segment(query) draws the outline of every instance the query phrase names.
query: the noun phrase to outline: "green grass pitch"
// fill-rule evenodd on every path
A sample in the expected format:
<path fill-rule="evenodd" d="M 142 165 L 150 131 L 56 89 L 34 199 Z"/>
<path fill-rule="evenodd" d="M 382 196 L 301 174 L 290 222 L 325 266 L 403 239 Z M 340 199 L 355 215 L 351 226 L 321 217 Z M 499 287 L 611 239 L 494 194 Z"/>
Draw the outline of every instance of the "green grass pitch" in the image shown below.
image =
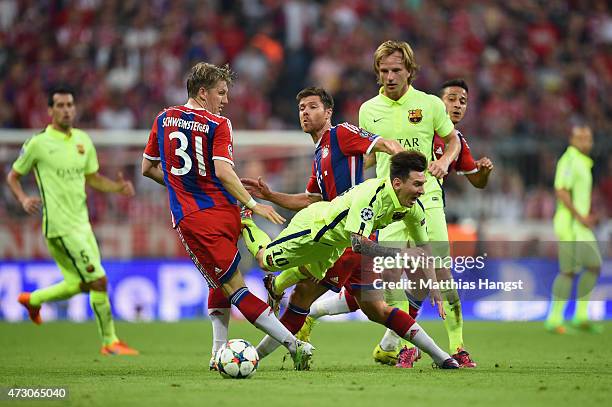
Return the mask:
<path fill-rule="evenodd" d="M 68 386 L 68 401 L 0 401 L 0 405 L 20 406 L 31 405 L 112 406 L 274 406 L 356 406 L 405 405 L 478 406 L 609 405 L 612 400 L 612 357 L 608 349 L 612 341 L 612 324 L 608 322 L 602 335 L 579 334 L 555 336 L 544 331 L 540 323 L 466 322 L 465 334 L 469 349 L 479 365 L 476 369 L 445 371 L 431 369 L 431 359 L 424 357 L 411 371 L 373 364 L 371 357 L 372 348 L 383 333 L 383 328 L 371 323 L 320 323 L 314 328 L 312 341 L 317 348 L 312 371 L 280 370 L 283 352 L 279 350 L 262 361 L 255 376 L 248 380 L 222 379 L 217 372 L 208 372 L 211 325 L 207 320 L 175 323 L 118 323 L 118 331 L 123 338 L 143 353 L 137 357 L 103 357 L 98 354 L 97 333 L 94 323 L 50 323 L 42 325 L 0 323 L 0 386 Z M 246 322 L 232 322 L 229 338 L 244 338 L 256 344 L 262 335 Z M 441 322 L 429 321 L 422 324 L 438 342 L 446 347 L 447 339 Z"/>

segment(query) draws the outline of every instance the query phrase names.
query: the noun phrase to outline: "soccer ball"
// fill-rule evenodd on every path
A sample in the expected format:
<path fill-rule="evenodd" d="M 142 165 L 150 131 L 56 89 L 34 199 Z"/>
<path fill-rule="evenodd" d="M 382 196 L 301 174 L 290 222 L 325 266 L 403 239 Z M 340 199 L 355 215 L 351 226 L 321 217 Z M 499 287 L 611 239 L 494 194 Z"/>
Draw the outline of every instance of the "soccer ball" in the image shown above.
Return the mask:
<path fill-rule="evenodd" d="M 231 339 L 218 350 L 215 359 L 218 370 L 222 377 L 227 378 L 241 379 L 248 378 L 255 374 L 258 366 L 259 357 L 255 348 L 248 341 L 241 339 Z"/>

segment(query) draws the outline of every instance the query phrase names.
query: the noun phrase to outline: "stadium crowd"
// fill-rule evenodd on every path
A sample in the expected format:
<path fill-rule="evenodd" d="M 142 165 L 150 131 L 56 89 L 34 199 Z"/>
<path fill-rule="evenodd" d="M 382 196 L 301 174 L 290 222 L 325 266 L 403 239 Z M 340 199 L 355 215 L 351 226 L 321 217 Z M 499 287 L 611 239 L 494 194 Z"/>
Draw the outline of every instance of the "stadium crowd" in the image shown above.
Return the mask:
<path fill-rule="evenodd" d="M 356 123 L 360 104 L 378 92 L 372 68 L 372 54 L 378 43 L 390 38 L 406 40 L 413 46 L 421 69 L 414 86 L 433 93 L 443 80 L 463 76 L 470 86 L 468 115 L 459 127 L 468 138 L 477 157 L 488 153 L 499 164 L 490 189 L 476 204 L 457 205 L 457 213 L 483 217 L 551 219 L 554 208 L 553 181 L 555 160 L 564 148 L 571 124 L 583 120 L 592 126 L 596 136 L 595 169 L 594 209 L 609 218 L 612 214 L 612 161 L 609 157 L 612 119 L 612 18 L 607 0 L 546 2 L 534 0 L 466 1 L 459 7 L 453 1 L 391 0 L 380 1 L 354 0 L 310 1 L 290 0 L 208 1 L 63 0 L 32 1 L 4 0 L 0 2 L 0 128 L 41 128 L 48 123 L 45 90 L 59 81 L 76 87 L 80 128 L 145 129 L 162 106 L 184 103 L 186 94 L 183 75 L 194 62 L 230 63 L 238 78 L 230 92 L 230 102 L 224 111 L 236 129 L 299 129 L 294 95 L 305 86 L 316 84 L 329 90 L 336 97 L 335 120 Z M 466 195 L 467 183 L 450 181 L 449 194 L 456 202 Z M 296 179 L 295 191 L 303 188 L 302 182 Z"/>

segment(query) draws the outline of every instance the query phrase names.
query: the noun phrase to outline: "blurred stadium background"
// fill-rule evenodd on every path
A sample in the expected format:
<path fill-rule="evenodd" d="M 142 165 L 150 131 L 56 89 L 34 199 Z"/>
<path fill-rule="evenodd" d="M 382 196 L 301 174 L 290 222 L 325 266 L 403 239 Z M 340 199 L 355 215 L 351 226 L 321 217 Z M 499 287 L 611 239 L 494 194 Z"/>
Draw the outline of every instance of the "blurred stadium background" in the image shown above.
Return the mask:
<path fill-rule="evenodd" d="M 528 275 L 545 275 L 549 282 L 537 292 L 541 302 L 526 311 L 468 309 L 468 318 L 538 319 L 544 316 L 550 280 L 556 271 L 556 246 L 551 222 L 555 207 L 553 182 L 556 160 L 565 148 L 571 125 L 584 122 L 592 126 L 595 135 L 593 209 L 601 218 L 596 230 L 603 256 L 610 259 L 612 249 L 612 18 L 607 1 L 464 1 L 459 9 L 453 1 L 386 0 L 298 1 L 263 0 L 243 1 L 116 1 L 112 0 L 36 1 L 0 0 L 0 176 L 4 179 L 24 140 L 47 124 L 46 91 L 53 83 L 68 83 L 77 89 L 78 128 L 90 129 L 98 150 L 101 172 L 112 177 L 120 170 L 133 180 L 138 194 L 133 200 L 89 191 L 90 214 L 112 284 L 114 312 L 124 319 L 178 319 L 204 315 L 207 291 L 171 228 L 166 191 L 140 174 L 141 156 L 153 118 L 163 106 L 185 103 L 184 73 L 197 61 L 229 62 L 238 76 L 223 114 L 231 119 L 235 132 L 237 171 L 240 176 L 263 176 L 275 189 L 288 192 L 303 192 L 310 169 L 312 141 L 299 130 L 294 94 L 306 85 L 324 86 L 337 100 L 333 121 L 357 123 L 359 105 L 377 93 L 371 55 L 378 44 L 387 39 L 405 39 L 412 45 L 421 68 L 414 87 L 434 93 L 441 82 L 461 76 L 470 84 L 468 115 L 458 127 L 466 136 L 476 157 L 490 156 L 496 167 L 486 191 L 476 190 L 458 175 L 451 176 L 445 186 L 452 239 L 480 241 L 481 248 L 512 259 L 494 266 L 497 271 L 528 258 L 542 260 L 536 266 L 520 263 Z M 40 220 L 24 215 L 4 182 L 0 189 L 0 319 L 19 320 L 25 317 L 15 300 L 19 291 L 49 284 L 60 275 L 50 261 L 40 230 Z M 46 307 L 46 317 L 88 318 L 87 299 L 76 297 L 67 304 Z M 257 292 L 262 294 L 257 273 L 245 252 L 242 268 Z M 605 262 L 600 289 L 612 293 L 612 263 Z M 606 317 L 606 304 L 599 304 L 594 312 L 597 318 Z M 30 192 L 37 190 L 32 176 L 25 182 Z M 273 236 L 279 230 L 265 225 Z"/>

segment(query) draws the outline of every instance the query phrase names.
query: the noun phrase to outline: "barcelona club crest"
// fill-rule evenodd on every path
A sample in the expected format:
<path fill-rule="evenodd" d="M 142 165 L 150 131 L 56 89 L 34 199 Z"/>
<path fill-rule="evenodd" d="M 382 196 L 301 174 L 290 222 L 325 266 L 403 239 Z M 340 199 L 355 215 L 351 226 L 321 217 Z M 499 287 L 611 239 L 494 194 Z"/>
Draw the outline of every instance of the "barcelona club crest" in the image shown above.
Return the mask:
<path fill-rule="evenodd" d="M 76 147 L 79 154 L 84 154 L 85 152 L 84 146 L 81 144 L 77 144 Z"/>
<path fill-rule="evenodd" d="M 423 117 L 422 113 L 422 109 L 415 109 L 413 110 L 409 110 L 408 113 L 408 117 L 410 122 L 414 124 L 417 124 L 421 122 Z"/>

